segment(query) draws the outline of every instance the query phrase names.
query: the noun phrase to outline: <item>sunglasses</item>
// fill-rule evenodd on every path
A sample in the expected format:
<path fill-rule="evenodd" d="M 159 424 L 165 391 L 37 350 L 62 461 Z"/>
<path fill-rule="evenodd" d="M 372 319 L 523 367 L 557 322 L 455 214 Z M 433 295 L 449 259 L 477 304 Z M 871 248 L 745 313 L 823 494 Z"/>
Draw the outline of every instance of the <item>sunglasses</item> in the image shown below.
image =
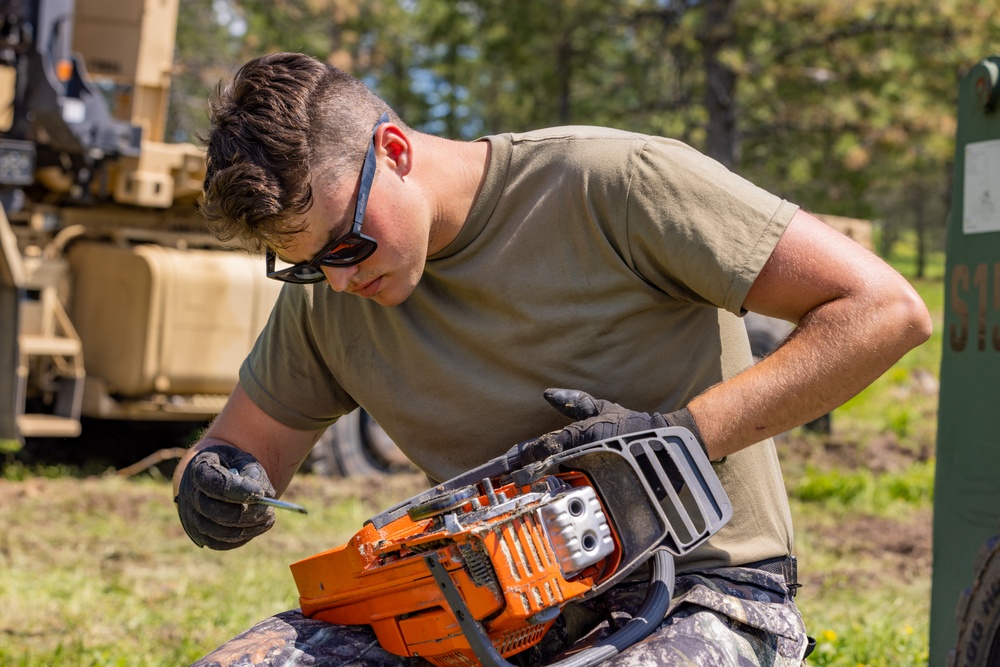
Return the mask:
<path fill-rule="evenodd" d="M 373 129 L 371 138 L 361 171 L 361 177 L 352 228 L 347 234 L 329 243 L 310 261 L 275 271 L 276 255 L 270 247 L 266 251 L 266 274 L 268 278 L 291 283 L 314 283 L 326 280 L 321 266 L 336 267 L 347 267 L 360 263 L 372 255 L 377 249 L 377 242 L 372 238 L 361 233 L 362 226 L 369 196 L 376 170 L 375 147 L 374 142 L 376 132 L 379 126 L 389 121 L 388 113 L 383 113 Z"/>

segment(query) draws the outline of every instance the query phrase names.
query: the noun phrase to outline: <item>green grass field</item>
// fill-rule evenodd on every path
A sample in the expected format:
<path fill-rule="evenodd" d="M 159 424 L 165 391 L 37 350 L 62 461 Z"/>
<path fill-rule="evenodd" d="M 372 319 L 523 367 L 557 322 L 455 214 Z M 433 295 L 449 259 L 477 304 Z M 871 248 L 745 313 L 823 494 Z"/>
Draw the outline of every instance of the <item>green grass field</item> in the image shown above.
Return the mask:
<path fill-rule="evenodd" d="M 293 561 L 343 543 L 369 515 L 422 487 L 419 474 L 378 481 L 337 481 L 302 475 L 287 496 L 311 509 L 309 516 L 282 514 L 271 533 L 234 552 L 199 550 L 186 538 L 176 519 L 167 480 L 147 478 L 128 480 L 112 476 L 87 478 L 30 476 L 16 481 L 0 481 L 0 501 L 6 509 L 0 530 L 0 561 L 6 576 L 0 578 L 0 664 L 39 667 L 53 665 L 169 666 L 187 664 L 264 617 L 298 605 L 288 566 Z M 900 475 L 865 478 L 860 482 L 836 472 L 817 473 L 791 489 L 804 587 L 798 599 L 809 628 L 820 644 L 810 665 L 908 665 L 926 661 L 929 571 L 926 554 L 913 563 L 902 554 L 914 524 L 930 521 L 926 478 L 918 473 L 915 493 L 899 493 Z M 878 549 L 889 534 L 901 540 L 884 553 Z"/>
<path fill-rule="evenodd" d="M 344 542 L 370 515 L 422 488 L 423 478 L 417 474 L 370 480 L 335 480 L 302 475 L 285 496 L 310 508 L 308 517 L 282 513 L 272 532 L 233 552 L 198 550 L 186 537 L 177 521 L 168 481 L 154 471 L 129 480 L 113 475 L 82 476 L 67 467 L 26 468 L 8 459 L 0 484 L 0 665 L 38 667 L 55 665 L 152 667 L 186 665 L 262 618 L 297 605 L 289 563 Z M 778 440 L 793 512 L 803 588 L 798 599 L 808 628 L 819 643 L 809 665 L 854 667 L 926 664 L 929 626 L 930 545 L 936 393 L 940 347 L 941 280 L 927 280 L 917 285 L 936 317 L 933 340 L 909 354 L 867 390 L 834 413 L 831 437 L 794 431 Z"/>

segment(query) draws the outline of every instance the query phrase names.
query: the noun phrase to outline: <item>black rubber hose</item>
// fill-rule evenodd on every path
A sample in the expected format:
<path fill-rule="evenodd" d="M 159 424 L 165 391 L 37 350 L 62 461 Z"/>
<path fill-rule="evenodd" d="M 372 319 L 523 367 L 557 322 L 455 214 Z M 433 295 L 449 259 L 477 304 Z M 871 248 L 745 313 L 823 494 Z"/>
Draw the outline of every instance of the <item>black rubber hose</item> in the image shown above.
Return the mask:
<path fill-rule="evenodd" d="M 551 664 L 547 667 L 594 667 L 612 658 L 648 636 L 659 626 L 669 609 L 674 585 L 674 563 L 670 553 L 661 548 L 653 552 L 650 585 L 641 609 L 621 629 L 592 646 L 569 658 Z M 515 667 L 505 660 L 493 644 L 473 619 L 462 597 L 440 562 L 438 554 L 428 553 L 423 556 L 432 575 L 453 612 L 475 655 L 484 667 Z"/>
<path fill-rule="evenodd" d="M 672 555 L 664 549 L 657 549 L 652 557 L 652 569 L 649 589 L 643 605 L 634 617 L 628 621 L 624 627 L 608 637 L 576 655 L 549 665 L 548 667 L 593 667 L 617 655 L 650 635 L 662 622 L 669 608 L 673 593 L 675 574 L 674 564 Z"/>

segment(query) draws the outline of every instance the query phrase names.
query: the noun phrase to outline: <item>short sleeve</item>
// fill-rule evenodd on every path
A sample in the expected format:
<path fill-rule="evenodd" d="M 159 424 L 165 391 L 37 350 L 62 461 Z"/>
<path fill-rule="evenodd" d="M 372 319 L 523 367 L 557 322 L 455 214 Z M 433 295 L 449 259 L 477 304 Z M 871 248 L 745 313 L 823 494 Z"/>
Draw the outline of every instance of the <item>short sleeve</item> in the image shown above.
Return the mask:
<path fill-rule="evenodd" d="M 320 343 L 314 327 L 313 285 L 288 285 L 283 287 L 266 325 L 240 369 L 239 378 L 242 387 L 254 403 L 270 416 L 289 427 L 304 430 L 315 430 L 329 425 L 340 416 L 354 409 L 357 405 L 338 383 L 333 370 L 327 366 L 320 351 Z"/>
<path fill-rule="evenodd" d="M 719 163 L 680 142 L 659 138 L 650 138 L 639 153 L 629 184 L 627 215 L 627 230 L 629 253 L 635 269 L 643 278 L 668 294 L 691 302 L 711 304 L 739 315 L 746 296 L 798 207 L 758 187 L 728 170 Z"/>

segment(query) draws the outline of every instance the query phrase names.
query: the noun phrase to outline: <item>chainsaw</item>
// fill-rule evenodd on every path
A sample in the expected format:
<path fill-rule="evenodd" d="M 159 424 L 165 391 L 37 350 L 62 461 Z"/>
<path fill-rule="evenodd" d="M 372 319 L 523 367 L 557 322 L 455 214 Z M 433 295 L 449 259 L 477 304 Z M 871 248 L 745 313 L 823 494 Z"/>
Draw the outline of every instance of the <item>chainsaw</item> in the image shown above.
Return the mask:
<path fill-rule="evenodd" d="M 686 428 L 668 427 L 600 440 L 523 465 L 519 447 L 447 482 L 415 496 L 369 519 L 347 544 L 291 564 L 304 615 L 332 623 L 371 625 L 383 649 L 402 657 L 420 657 L 439 667 L 508 666 L 507 658 L 538 643 L 567 603 L 598 596 L 650 560 L 650 585 L 642 608 L 628 623 L 602 641 L 555 664 L 561 667 L 587 667 L 607 660 L 652 633 L 667 613 L 674 586 L 674 557 L 688 553 L 713 535 L 732 517 L 732 507 L 701 446 Z"/>

